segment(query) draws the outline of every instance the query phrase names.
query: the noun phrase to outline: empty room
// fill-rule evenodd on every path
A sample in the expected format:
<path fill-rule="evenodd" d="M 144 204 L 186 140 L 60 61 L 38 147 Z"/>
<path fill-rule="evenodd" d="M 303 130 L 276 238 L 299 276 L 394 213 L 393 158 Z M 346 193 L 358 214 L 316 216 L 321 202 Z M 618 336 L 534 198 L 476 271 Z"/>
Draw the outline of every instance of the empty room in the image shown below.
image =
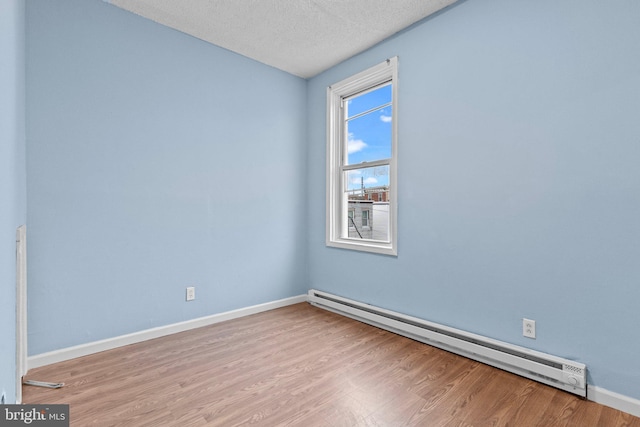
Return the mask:
<path fill-rule="evenodd" d="M 3 0 L 0 4 L 0 360 L 1 426 L 37 405 L 69 405 L 65 421 L 73 426 L 324 425 L 429 426 L 640 426 L 640 2 L 633 0 L 420 0 L 376 1 L 294 0 Z"/>

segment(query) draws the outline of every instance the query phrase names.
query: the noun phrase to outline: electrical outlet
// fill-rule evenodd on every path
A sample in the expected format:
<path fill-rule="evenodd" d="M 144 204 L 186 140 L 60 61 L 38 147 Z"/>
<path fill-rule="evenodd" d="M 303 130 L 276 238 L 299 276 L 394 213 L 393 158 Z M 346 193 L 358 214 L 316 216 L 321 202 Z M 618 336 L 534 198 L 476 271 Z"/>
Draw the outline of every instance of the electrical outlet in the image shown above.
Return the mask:
<path fill-rule="evenodd" d="M 195 299 L 195 287 L 187 287 L 186 290 L 186 301 L 191 301 Z"/>
<path fill-rule="evenodd" d="M 531 320 L 529 319 L 523 318 L 523 336 L 526 337 L 534 339 L 536 338 L 536 324 L 535 320 Z"/>

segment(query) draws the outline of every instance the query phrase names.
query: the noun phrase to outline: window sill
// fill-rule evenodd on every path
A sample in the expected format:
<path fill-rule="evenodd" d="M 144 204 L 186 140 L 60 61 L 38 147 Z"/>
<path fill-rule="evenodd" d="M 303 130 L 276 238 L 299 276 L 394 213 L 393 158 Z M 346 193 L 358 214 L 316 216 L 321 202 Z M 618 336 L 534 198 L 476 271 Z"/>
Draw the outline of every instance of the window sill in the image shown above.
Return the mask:
<path fill-rule="evenodd" d="M 326 242 L 326 246 L 338 248 L 379 254 L 393 256 L 397 256 L 397 250 L 389 243 L 369 241 L 357 241 L 349 239 L 341 239 L 339 240 L 330 240 Z"/>

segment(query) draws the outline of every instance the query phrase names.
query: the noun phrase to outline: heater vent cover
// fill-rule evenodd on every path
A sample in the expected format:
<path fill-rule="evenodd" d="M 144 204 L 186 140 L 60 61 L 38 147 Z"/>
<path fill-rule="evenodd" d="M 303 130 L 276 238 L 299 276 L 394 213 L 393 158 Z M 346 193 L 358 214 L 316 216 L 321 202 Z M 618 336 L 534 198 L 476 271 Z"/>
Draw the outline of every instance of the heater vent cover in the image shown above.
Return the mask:
<path fill-rule="evenodd" d="M 316 290 L 308 290 L 308 301 L 314 305 L 428 344 L 537 381 L 544 383 L 586 398 L 586 365 L 558 357 L 431 322 L 374 306 Z"/>

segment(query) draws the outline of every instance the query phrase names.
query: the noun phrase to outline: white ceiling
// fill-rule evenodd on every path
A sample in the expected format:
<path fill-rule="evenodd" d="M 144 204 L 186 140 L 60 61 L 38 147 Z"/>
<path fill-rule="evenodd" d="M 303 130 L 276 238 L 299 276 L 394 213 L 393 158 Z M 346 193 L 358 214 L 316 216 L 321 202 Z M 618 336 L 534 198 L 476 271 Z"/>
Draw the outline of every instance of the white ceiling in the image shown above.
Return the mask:
<path fill-rule="evenodd" d="M 114 5 L 190 35 L 300 77 L 309 78 L 370 47 L 416 22 L 444 8 L 458 0 L 179 0 L 105 0 Z"/>

